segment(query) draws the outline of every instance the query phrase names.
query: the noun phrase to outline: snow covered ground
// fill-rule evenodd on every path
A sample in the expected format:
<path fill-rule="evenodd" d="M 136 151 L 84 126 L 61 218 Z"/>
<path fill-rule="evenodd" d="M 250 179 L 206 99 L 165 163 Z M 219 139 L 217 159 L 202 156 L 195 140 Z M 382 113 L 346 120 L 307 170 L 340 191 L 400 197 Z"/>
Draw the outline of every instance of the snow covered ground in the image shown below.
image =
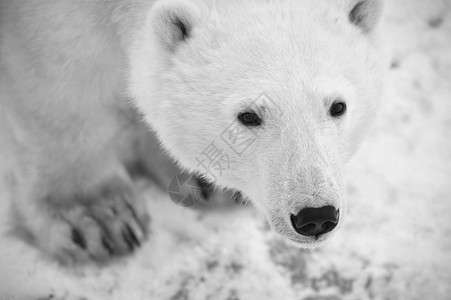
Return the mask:
<path fill-rule="evenodd" d="M 117 300 L 149 299 L 154 300 L 252 300 L 256 299 L 293 300 L 398 299 L 451 300 L 451 0 L 397 0 L 387 2 L 387 37 L 393 48 L 393 65 L 387 76 L 387 86 L 379 118 L 358 154 L 347 167 L 346 174 L 349 216 L 345 225 L 328 246 L 317 250 L 299 250 L 285 244 L 269 230 L 263 219 L 251 207 L 206 213 L 175 207 L 166 194 L 146 185 L 142 186 L 148 196 L 151 214 L 153 218 L 151 239 L 134 257 L 103 269 L 91 267 L 71 271 L 42 258 L 38 252 L 7 234 L 0 236 L 0 300 L 26 299 Z M 7 203 L 0 203 L 0 213 L 7 213 Z M 4 224 L 5 216 L 1 214 L 0 219 Z"/>

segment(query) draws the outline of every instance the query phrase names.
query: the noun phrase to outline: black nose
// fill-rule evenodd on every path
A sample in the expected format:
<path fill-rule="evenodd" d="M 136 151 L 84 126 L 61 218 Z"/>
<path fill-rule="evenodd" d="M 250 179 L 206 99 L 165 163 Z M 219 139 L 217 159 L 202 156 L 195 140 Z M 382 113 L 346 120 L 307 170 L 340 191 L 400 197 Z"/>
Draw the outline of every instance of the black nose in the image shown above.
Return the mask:
<path fill-rule="evenodd" d="M 339 211 L 335 207 L 331 206 L 326 206 L 318 208 L 306 208 L 302 210 L 295 216 L 291 214 L 291 219 L 292 225 L 298 234 L 305 236 L 319 236 L 326 233 L 331 231 L 335 228 L 338 223 L 339 215 Z"/>

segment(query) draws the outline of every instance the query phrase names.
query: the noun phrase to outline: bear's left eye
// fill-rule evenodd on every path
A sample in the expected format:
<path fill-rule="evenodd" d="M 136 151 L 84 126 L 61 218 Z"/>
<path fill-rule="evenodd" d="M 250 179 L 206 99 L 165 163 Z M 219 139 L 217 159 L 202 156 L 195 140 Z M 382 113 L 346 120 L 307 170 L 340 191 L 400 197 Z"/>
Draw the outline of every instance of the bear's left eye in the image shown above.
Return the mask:
<path fill-rule="evenodd" d="M 347 107 L 345 102 L 340 100 L 336 100 L 332 105 L 330 109 L 330 115 L 335 118 L 341 117 L 342 116 L 346 113 Z"/>
<path fill-rule="evenodd" d="M 239 114 L 238 117 L 239 122 L 244 125 L 248 127 L 256 127 L 261 125 L 262 123 L 262 119 L 253 111 L 247 111 L 249 112 L 244 112 Z"/>

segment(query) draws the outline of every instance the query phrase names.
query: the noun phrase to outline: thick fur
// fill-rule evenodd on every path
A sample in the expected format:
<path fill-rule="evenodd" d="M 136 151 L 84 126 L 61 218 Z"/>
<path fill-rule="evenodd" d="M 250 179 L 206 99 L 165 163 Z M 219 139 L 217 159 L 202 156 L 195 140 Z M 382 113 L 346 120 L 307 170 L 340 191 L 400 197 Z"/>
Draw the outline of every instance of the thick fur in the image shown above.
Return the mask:
<path fill-rule="evenodd" d="M 289 217 L 304 208 L 332 205 L 340 209 L 342 221 L 345 208 L 341 170 L 343 165 L 355 151 L 378 106 L 384 62 L 377 26 L 382 10 L 382 1 L 287 1 L 206 1 L 196 6 L 180 1 L 163 1 L 156 4 L 131 49 L 131 69 L 130 88 L 137 105 L 147 121 L 156 131 L 167 150 L 190 171 L 203 172 L 196 158 L 212 141 L 221 149 L 228 149 L 233 162 L 230 169 L 217 179 L 217 184 L 240 190 L 266 214 L 273 228 L 289 239 L 304 246 L 317 245 L 331 235 L 323 236 L 319 239 L 302 237 L 293 230 Z M 266 115 L 263 126 L 243 133 L 250 139 L 257 135 L 256 141 L 242 154 L 236 155 L 220 137 L 226 128 L 235 123 L 238 113 L 254 106 L 261 92 L 273 100 L 277 107 L 258 106 L 257 110 Z M 173 19 L 185 19 L 191 31 L 189 39 L 168 47 L 167 30 L 175 30 Z M 349 109 L 345 117 L 335 120 L 328 115 L 329 108 L 337 98 L 346 101 Z"/>
<path fill-rule="evenodd" d="M 0 58 L 1 144 L 6 146 L 0 153 L 15 162 L 1 172 L 15 183 L 13 206 L 18 222 L 42 249 L 56 256 L 102 260 L 113 254 L 128 253 L 146 237 L 147 219 L 139 195 L 134 188 L 125 165 L 137 162 L 145 166 L 164 184 L 178 168 L 164 156 L 156 138 L 144 130 L 131 104 L 131 99 L 166 151 L 187 171 L 202 174 L 220 186 L 239 190 L 266 214 L 274 230 L 298 244 L 315 246 L 330 235 L 318 239 L 303 237 L 295 233 L 290 224 L 289 216 L 308 206 L 333 205 L 345 211 L 341 168 L 355 150 L 376 109 L 381 88 L 382 61 L 377 26 L 382 6 L 380 1 L 368 0 L 313 1 L 309 0 L 248 1 L 168 0 L 71 1 L 49 0 L 36 1 L 0 0 Z M 220 136 L 263 92 L 276 106 L 258 105 L 256 109 L 265 115 L 263 126 L 243 134 L 257 135 L 256 141 L 241 155 L 234 154 Z M 213 141 L 222 149 L 227 149 L 232 162 L 227 170 L 216 179 L 206 174 L 196 159 Z M 329 106 L 338 98 L 346 100 L 349 110 L 345 117 L 333 120 L 328 114 Z M 112 241 L 105 241 L 104 230 Z M 106 218 L 113 211 L 117 217 Z"/>

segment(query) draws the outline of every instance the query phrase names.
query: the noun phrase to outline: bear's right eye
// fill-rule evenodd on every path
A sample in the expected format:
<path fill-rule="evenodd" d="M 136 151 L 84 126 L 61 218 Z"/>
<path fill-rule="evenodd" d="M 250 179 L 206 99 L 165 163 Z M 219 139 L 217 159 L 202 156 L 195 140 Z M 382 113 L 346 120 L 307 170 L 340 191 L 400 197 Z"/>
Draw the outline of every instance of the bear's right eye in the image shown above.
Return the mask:
<path fill-rule="evenodd" d="M 247 111 L 249 112 L 244 112 L 239 114 L 238 117 L 239 122 L 244 125 L 248 127 L 256 127 L 261 125 L 262 123 L 262 119 L 253 111 Z"/>
<path fill-rule="evenodd" d="M 347 107 L 345 102 L 338 100 L 333 103 L 330 109 L 330 112 L 329 112 L 332 117 L 337 118 L 342 116 L 346 113 Z"/>

